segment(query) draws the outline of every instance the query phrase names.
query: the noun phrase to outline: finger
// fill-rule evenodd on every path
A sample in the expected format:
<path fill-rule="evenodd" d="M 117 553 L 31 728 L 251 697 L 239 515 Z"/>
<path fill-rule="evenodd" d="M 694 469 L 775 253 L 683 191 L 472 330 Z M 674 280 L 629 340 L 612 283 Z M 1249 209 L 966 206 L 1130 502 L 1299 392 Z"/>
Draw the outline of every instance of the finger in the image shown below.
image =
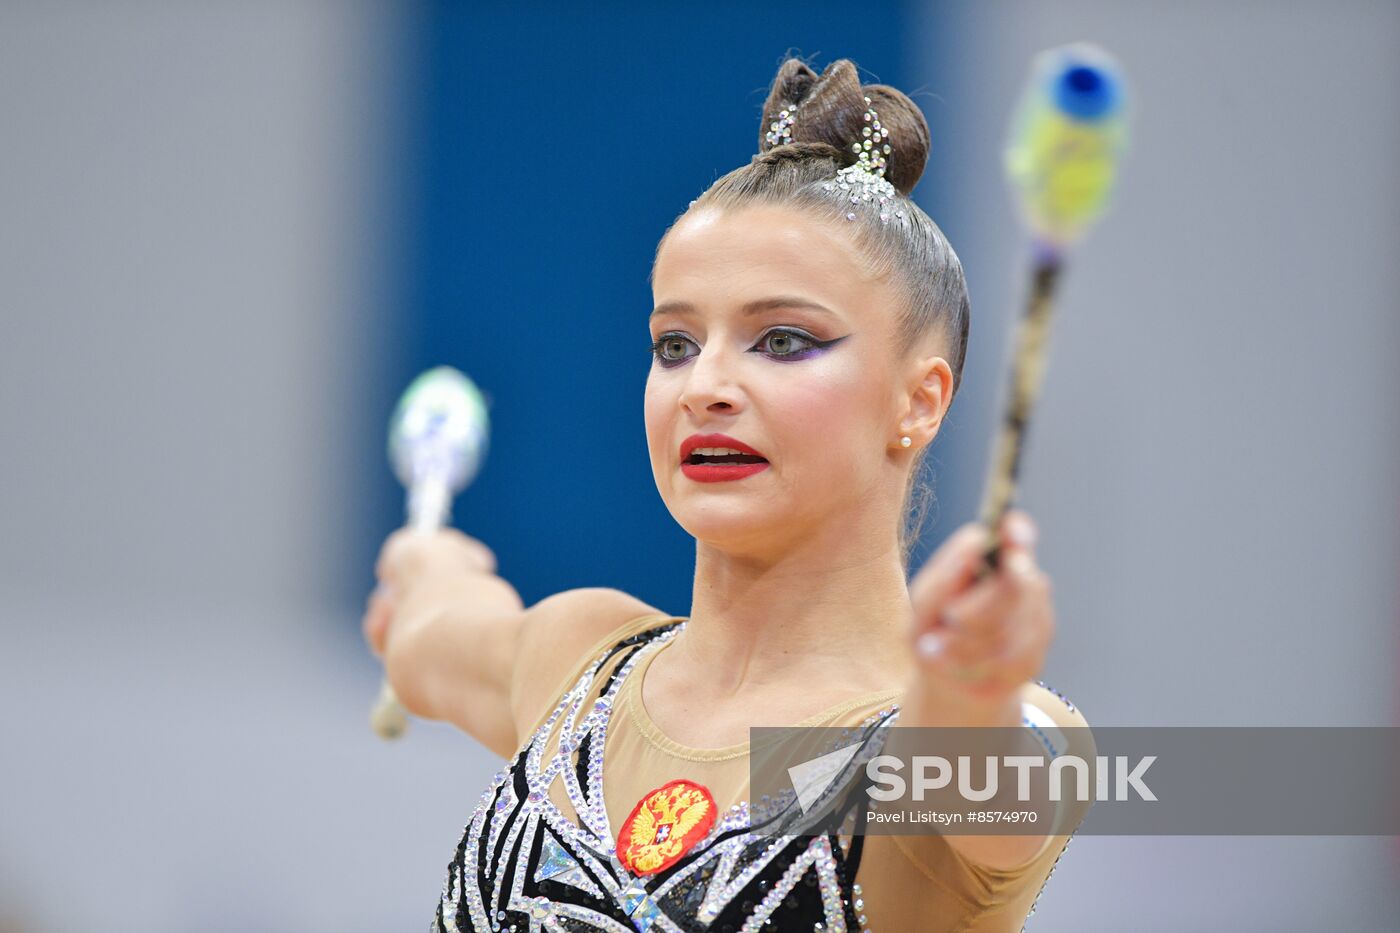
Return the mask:
<path fill-rule="evenodd" d="M 363 622 L 364 635 L 375 657 L 383 657 L 388 627 L 395 609 L 392 586 L 388 584 L 382 584 L 370 594 L 367 600 L 367 608 Z"/>
<path fill-rule="evenodd" d="M 378 603 L 372 595 L 367 602 L 367 608 L 363 618 L 362 627 L 364 638 L 372 654 L 376 657 L 382 657 L 382 647 L 381 642 L 384 625 L 384 614 Z"/>
<path fill-rule="evenodd" d="M 1012 566 L 995 575 L 985 577 L 963 593 L 948 601 L 939 612 L 936 627 L 955 633 L 967 645 L 974 645 L 984 652 L 999 654 L 1004 648 L 1008 623 L 1022 597 L 1023 581 L 1031 571 L 1026 568 L 1027 554 L 1014 550 L 1007 558 Z"/>
<path fill-rule="evenodd" d="M 1011 509 L 1004 515 L 999 529 L 1004 545 L 1014 547 L 1033 552 L 1038 538 L 1038 530 L 1036 524 L 1026 511 L 1018 509 Z"/>
<path fill-rule="evenodd" d="M 1020 627 L 1014 632 L 1007 650 L 999 662 L 1019 683 L 1036 678 L 1042 669 L 1054 632 L 1053 618 L 1049 616 L 1040 616 L 1031 623 Z"/>
<path fill-rule="evenodd" d="M 936 636 L 943 655 L 962 665 L 971 665 L 995 659 L 1003 653 L 1007 642 L 1006 619 L 1016 603 L 1006 584 L 996 578 L 987 578 L 945 605 L 932 622 L 923 625 L 917 639 L 927 635 Z"/>
<path fill-rule="evenodd" d="M 375 566 L 375 574 L 378 580 L 385 582 L 393 581 L 398 575 L 404 562 L 406 553 L 414 544 L 417 533 L 408 528 L 400 528 L 387 536 L 380 550 Z"/>
<path fill-rule="evenodd" d="M 987 536 L 986 528 L 976 521 L 961 527 L 948 538 L 917 573 L 910 584 L 910 595 L 917 615 L 922 616 L 946 603 L 952 596 L 966 588 L 971 582 Z"/>
<path fill-rule="evenodd" d="M 1041 535 L 1031 517 L 1022 510 L 1012 509 L 1001 518 L 1001 523 L 997 525 L 997 536 L 1003 559 L 1007 559 L 1014 553 L 1025 553 L 1035 559 L 1036 547 L 1036 540 Z"/>
<path fill-rule="evenodd" d="M 979 679 L 987 675 L 988 670 L 1003 662 L 998 653 L 990 650 L 984 645 L 972 642 L 956 633 L 948 633 L 941 637 L 941 652 L 937 660 L 941 662 L 943 672 L 951 674 L 960 680 Z"/>
<path fill-rule="evenodd" d="M 489 574 L 495 574 L 497 570 L 497 559 L 493 550 L 483 542 L 478 539 L 469 536 L 463 535 L 465 541 L 477 561 L 480 570 Z"/>
<path fill-rule="evenodd" d="M 1042 662 L 1054 637 L 1056 624 L 1049 577 L 1037 571 L 1035 577 L 1023 592 L 1016 609 L 1013 624 L 1008 627 L 1009 638 L 1002 656 L 1008 659 L 1034 658 L 1037 666 Z"/>
<path fill-rule="evenodd" d="M 942 612 L 936 629 L 943 632 L 950 654 L 966 663 L 998 657 L 1004 652 L 1009 640 L 1007 629 L 1007 617 L 1011 603 L 992 586 L 968 597 L 977 601 L 957 600 Z"/>
<path fill-rule="evenodd" d="M 1035 566 L 1033 557 L 1018 545 L 1009 552 L 1001 573 L 985 578 L 946 605 L 935 623 L 920 635 L 927 640 L 915 647 L 929 656 L 943 660 L 939 670 L 961 681 L 1019 682 L 1025 679 L 1020 669 L 1024 667 L 1032 674 L 1038 671 L 1052 628 L 1048 577 Z"/>
<path fill-rule="evenodd" d="M 998 655 L 1003 648 L 1003 636 L 996 621 L 1011 603 L 1005 587 L 995 576 L 974 582 L 985 546 L 985 528 L 974 524 L 962 528 L 944 546 L 948 553 L 941 555 L 941 562 L 931 562 L 926 571 L 920 596 L 922 603 L 916 603 L 914 646 L 916 654 L 931 660 L 942 659 L 955 668 L 974 667 Z"/>
<path fill-rule="evenodd" d="M 1037 677 L 1042 669 L 1055 629 L 1053 602 L 1050 598 L 1048 577 L 1036 570 L 1032 581 L 1018 592 L 1012 607 L 1005 617 L 1004 640 L 996 657 L 981 662 L 981 668 L 988 672 L 987 680 L 976 683 L 978 690 L 985 695 L 995 693 L 998 688 L 1013 689 Z"/>
<path fill-rule="evenodd" d="M 996 577 L 999 590 L 1008 595 L 1012 602 L 1038 595 L 1040 591 L 1049 588 L 1049 579 L 1030 553 L 1022 550 L 1013 550 L 1006 553 L 1005 559 L 1000 563 Z"/>
<path fill-rule="evenodd" d="M 412 575 L 430 566 L 454 572 L 460 570 L 475 572 L 495 573 L 497 563 L 495 553 L 482 542 L 453 528 L 442 528 L 424 532 L 404 527 L 390 534 L 382 547 L 376 566 L 376 575 L 382 580 L 401 582 L 402 577 Z"/>
<path fill-rule="evenodd" d="M 1010 532 L 1012 539 L 1005 552 L 1005 558 L 1000 564 L 998 576 L 1001 581 L 1019 600 L 1042 605 L 1048 609 L 1051 603 L 1051 582 L 1049 577 L 1039 565 L 1032 546 L 1035 539 L 1034 525 L 1029 525 L 1029 530 Z"/>
<path fill-rule="evenodd" d="M 922 634 L 918 642 L 919 659 L 928 676 L 953 681 L 960 688 L 979 695 L 1001 682 L 999 671 L 1005 663 L 978 650 L 970 650 L 961 644 L 956 633 L 942 633 L 930 631 Z"/>
<path fill-rule="evenodd" d="M 1035 633 L 1047 626 L 1046 618 L 1053 615 L 1050 579 L 1025 551 L 1011 551 L 996 575 L 985 579 L 967 593 L 951 602 L 940 615 L 941 626 L 952 634 L 951 653 L 969 659 L 988 657 L 998 659 L 1014 655 L 1026 632 Z"/>
<path fill-rule="evenodd" d="M 1001 557 L 998 563 L 998 576 L 1014 592 L 1019 593 L 1034 589 L 1040 585 L 1044 577 L 1037 564 L 1035 554 L 1035 546 L 1038 536 L 1038 531 L 1033 521 L 1027 513 L 1021 510 L 1011 510 L 1006 513 L 998 528 Z"/>

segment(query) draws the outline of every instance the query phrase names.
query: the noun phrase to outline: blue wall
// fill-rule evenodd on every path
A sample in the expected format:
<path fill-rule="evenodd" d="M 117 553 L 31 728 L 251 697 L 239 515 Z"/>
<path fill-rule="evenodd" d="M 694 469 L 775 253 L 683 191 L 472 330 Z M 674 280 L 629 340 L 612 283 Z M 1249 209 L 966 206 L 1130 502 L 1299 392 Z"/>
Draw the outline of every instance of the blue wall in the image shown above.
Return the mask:
<path fill-rule="evenodd" d="M 694 542 L 669 516 L 651 478 L 641 403 L 648 367 L 649 269 L 658 238 L 694 196 L 756 152 L 760 110 L 775 69 L 790 49 L 820 69 L 838 57 L 854 59 L 866 80 L 909 88 L 912 73 L 902 41 L 905 4 L 805 3 L 687 5 L 434 5 L 421 22 L 416 133 L 403 166 L 412 173 L 413 221 L 407 232 L 397 345 L 403 354 L 366 431 L 378 438 L 396 395 L 417 371 L 445 362 L 466 371 L 492 399 L 492 446 L 478 480 L 456 502 L 455 523 L 497 550 L 501 572 L 530 603 L 562 589 L 587 585 L 617 586 L 678 615 L 689 611 Z M 402 520 L 401 493 L 381 465 L 367 483 L 378 500 L 363 548 L 366 568 L 382 537 Z M 919 195 L 929 197 L 932 179 L 926 178 Z"/>

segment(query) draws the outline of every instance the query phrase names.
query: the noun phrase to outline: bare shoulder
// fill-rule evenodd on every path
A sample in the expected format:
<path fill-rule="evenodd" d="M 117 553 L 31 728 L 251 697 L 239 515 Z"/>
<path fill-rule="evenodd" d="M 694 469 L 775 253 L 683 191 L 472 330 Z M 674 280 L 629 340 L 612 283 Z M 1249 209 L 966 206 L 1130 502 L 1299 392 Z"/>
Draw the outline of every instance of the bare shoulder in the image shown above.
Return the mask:
<path fill-rule="evenodd" d="M 511 686 L 511 705 L 521 743 L 526 737 L 525 733 L 546 713 L 563 681 L 583 662 L 588 651 L 611 634 L 620 632 L 644 617 L 668 618 L 667 613 L 621 590 L 607 587 L 586 587 L 562 591 L 545 598 L 525 610 L 519 632 Z"/>

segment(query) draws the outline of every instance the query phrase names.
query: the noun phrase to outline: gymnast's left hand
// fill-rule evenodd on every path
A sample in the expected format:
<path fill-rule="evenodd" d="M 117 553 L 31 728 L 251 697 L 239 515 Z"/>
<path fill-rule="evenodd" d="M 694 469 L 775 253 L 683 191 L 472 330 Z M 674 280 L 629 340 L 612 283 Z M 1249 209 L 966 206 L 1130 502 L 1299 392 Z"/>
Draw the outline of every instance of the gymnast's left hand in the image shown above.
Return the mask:
<path fill-rule="evenodd" d="M 1020 690 L 1039 675 L 1056 627 L 1050 577 L 1035 563 L 1036 526 L 1024 511 L 1008 510 L 998 529 L 1001 547 L 997 570 L 976 579 L 989 531 L 978 521 L 960 527 L 932 556 L 909 583 L 914 619 L 909 644 L 916 661 L 916 674 L 905 703 L 917 725 L 1015 725 L 1020 723 Z"/>

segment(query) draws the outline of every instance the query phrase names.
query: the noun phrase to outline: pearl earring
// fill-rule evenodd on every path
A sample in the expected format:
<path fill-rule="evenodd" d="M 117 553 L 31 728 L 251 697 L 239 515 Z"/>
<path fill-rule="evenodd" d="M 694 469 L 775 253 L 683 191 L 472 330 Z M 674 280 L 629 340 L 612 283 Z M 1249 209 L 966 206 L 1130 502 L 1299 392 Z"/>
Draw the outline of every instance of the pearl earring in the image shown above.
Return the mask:
<path fill-rule="evenodd" d="M 900 442 L 903 447 L 907 448 L 911 446 L 912 442 L 911 436 L 902 436 Z"/>

